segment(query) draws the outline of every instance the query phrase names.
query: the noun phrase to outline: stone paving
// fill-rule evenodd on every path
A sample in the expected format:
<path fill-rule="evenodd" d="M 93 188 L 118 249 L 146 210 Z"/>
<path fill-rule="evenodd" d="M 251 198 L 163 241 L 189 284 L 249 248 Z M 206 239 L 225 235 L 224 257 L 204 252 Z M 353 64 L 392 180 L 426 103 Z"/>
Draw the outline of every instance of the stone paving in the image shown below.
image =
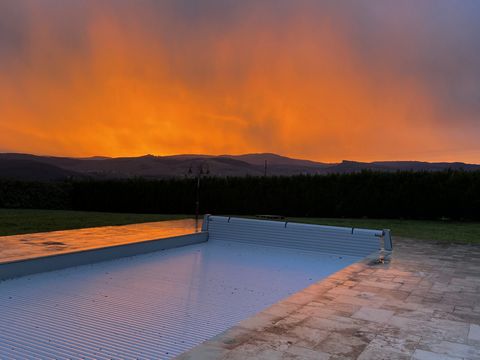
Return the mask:
<path fill-rule="evenodd" d="M 119 226 L 108 226 L 28 234 L 5 236 L 0 236 L 0 263 L 65 253 L 103 247 L 164 238 L 188 234 L 195 232 L 198 227 L 194 219 L 185 219 L 181 220 L 174 220 L 134 224 Z"/>
<path fill-rule="evenodd" d="M 177 358 L 182 360 L 223 359 L 297 359 L 336 360 L 353 359 L 366 360 L 389 359 L 441 360 L 480 359 L 480 246 L 438 244 L 431 242 L 399 238 L 395 240 L 393 256 L 384 263 L 366 261 L 352 265 L 333 275 L 278 303 Z"/>

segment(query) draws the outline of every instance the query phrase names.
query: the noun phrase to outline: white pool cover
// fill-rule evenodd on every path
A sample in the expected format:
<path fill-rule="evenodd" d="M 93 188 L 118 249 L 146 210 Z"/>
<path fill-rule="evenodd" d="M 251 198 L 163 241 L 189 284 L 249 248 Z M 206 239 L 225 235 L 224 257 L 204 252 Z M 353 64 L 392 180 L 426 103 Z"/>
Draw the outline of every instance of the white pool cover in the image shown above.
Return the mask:
<path fill-rule="evenodd" d="M 360 256 L 349 256 L 250 244 L 238 242 L 215 240 L 202 243 L 153 253 L 34 275 L 0 282 L 0 359 L 169 359 L 193 347 L 280 300 L 358 260 Z"/>

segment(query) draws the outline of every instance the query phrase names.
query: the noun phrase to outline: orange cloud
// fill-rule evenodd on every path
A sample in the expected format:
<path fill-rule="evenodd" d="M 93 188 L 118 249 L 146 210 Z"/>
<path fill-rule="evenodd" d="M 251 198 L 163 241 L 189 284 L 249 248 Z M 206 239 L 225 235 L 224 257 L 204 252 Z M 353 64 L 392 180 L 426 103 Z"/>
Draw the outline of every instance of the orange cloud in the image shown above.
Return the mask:
<path fill-rule="evenodd" d="M 347 9 L 329 4 L 319 10 L 317 3 L 305 1 L 296 6 L 273 2 L 247 3 L 224 9 L 217 2 L 207 10 L 193 10 L 193 3 L 178 8 L 171 3 L 160 5 L 154 2 L 97 2 L 72 4 L 47 2 L 26 2 L 20 9 L 22 42 L 14 61 L 7 56 L 0 74 L 0 149 L 45 154 L 79 156 L 99 155 L 122 156 L 146 154 L 274 152 L 323 161 L 401 159 L 479 161 L 480 150 L 475 141 L 480 132 L 470 112 L 445 108 L 445 96 L 437 91 L 428 71 L 421 72 L 428 55 L 423 49 L 425 39 L 407 30 L 400 32 L 396 25 L 384 25 L 375 14 L 364 15 L 377 27 L 360 35 L 356 27 L 361 21 Z M 399 24 L 408 26 L 421 20 L 407 14 Z M 458 69 L 453 66 L 452 77 Z"/>

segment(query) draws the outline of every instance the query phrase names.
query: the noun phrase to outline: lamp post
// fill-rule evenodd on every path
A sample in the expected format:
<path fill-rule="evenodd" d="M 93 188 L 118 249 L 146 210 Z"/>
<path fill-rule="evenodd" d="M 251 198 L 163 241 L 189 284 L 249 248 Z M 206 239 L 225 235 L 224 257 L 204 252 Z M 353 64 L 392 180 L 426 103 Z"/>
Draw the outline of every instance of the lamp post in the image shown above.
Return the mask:
<path fill-rule="evenodd" d="M 195 181 L 196 185 L 195 206 L 195 219 L 196 229 L 198 232 L 198 225 L 200 205 L 200 182 L 202 177 L 211 174 L 207 163 L 204 162 L 199 164 L 195 167 L 190 166 L 188 172 L 188 176 L 194 176 Z"/>

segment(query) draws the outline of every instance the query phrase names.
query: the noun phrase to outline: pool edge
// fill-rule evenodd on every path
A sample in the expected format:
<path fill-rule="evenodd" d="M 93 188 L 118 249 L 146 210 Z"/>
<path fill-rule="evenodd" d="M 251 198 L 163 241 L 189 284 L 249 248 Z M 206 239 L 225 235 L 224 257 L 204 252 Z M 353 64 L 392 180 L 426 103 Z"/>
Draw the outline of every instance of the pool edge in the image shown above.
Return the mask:
<path fill-rule="evenodd" d="M 126 244 L 115 245 L 92 249 L 80 250 L 67 253 L 49 255 L 34 258 L 9 261 L 0 264 L 0 281 L 8 280 L 13 278 L 63 269 L 78 266 L 90 264 L 159 251 L 163 250 L 206 242 L 208 239 L 208 232 L 203 231 L 198 233 L 187 234 L 164 238 L 147 240 Z"/>

